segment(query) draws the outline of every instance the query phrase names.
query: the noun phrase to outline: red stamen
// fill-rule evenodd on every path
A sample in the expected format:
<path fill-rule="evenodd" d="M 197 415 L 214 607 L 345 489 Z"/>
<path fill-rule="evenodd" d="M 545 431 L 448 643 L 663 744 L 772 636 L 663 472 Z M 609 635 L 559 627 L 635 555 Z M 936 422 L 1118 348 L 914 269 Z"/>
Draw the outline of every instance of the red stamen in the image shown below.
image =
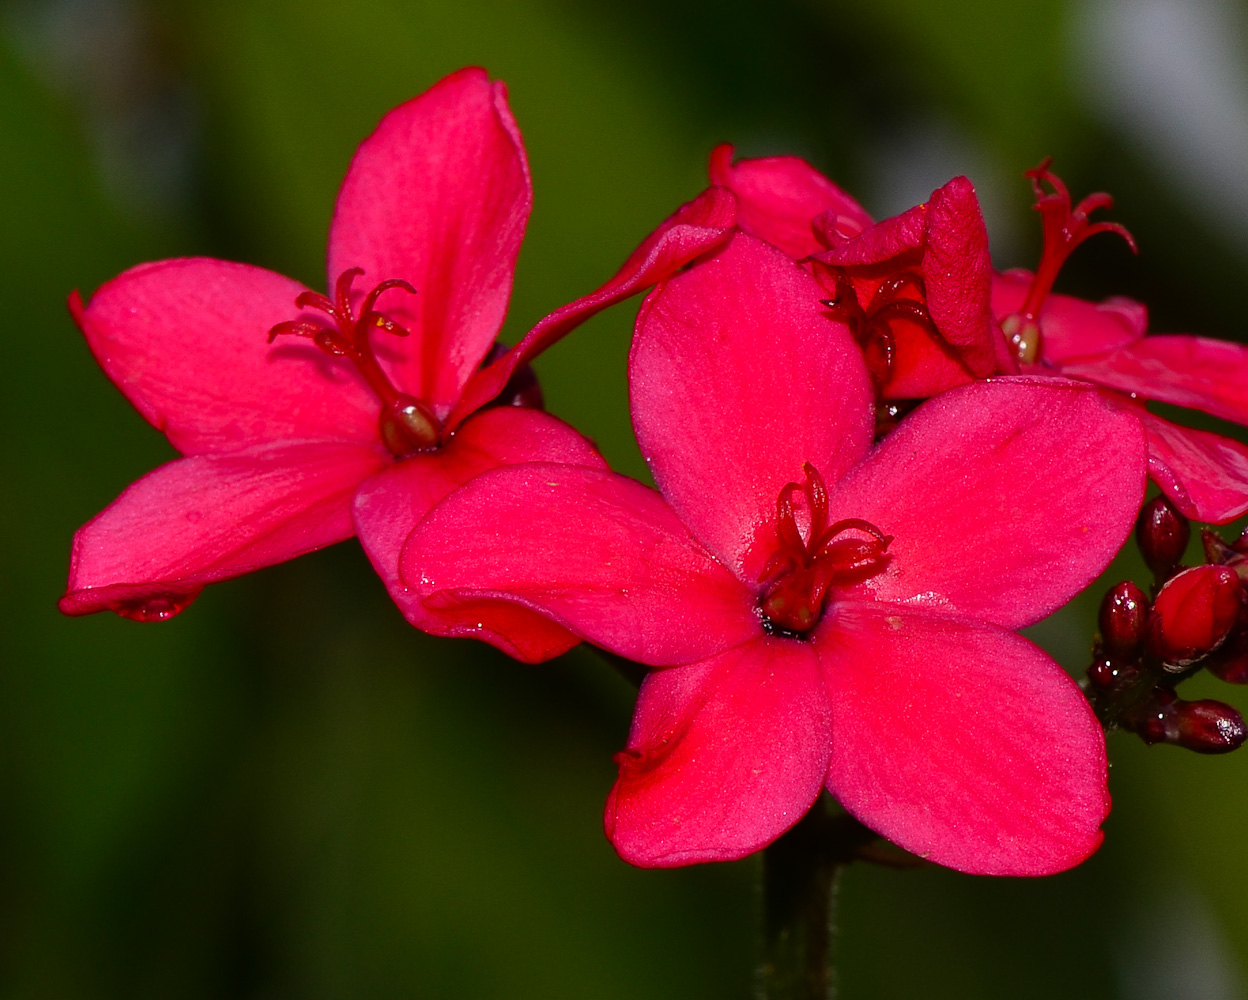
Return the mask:
<path fill-rule="evenodd" d="M 440 440 L 442 427 L 430 408 L 421 401 L 396 389 L 377 361 L 369 335 L 375 329 L 397 336 L 408 336 L 410 332 L 375 309 L 377 300 L 386 291 L 397 288 L 414 295 L 417 290 L 409 283 L 400 279 L 389 279 L 375 286 L 364 298 L 357 318 L 352 309 L 350 297 L 353 281 L 364 273 L 361 268 L 350 268 L 342 273 L 335 284 L 335 297 L 332 302 L 327 296 L 311 291 L 300 292 L 295 301 L 297 308 L 321 311 L 333 320 L 333 327 L 304 320 L 286 321 L 271 327 L 268 338 L 270 342 L 283 334 L 310 338 L 319 349 L 332 356 L 348 357 L 382 403 L 379 422 L 381 436 L 388 449 L 397 457 L 436 447 Z"/>
<path fill-rule="evenodd" d="M 777 524 L 778 548 L 760 575 L 760 582 L 768 585 L 760 606 L 770 630 L 797 635 L 807 632 L 820 620 L 830 586 L 858 583 L 882 571 L 889 558 L 886 550 L 892 539 L 865 520 L 850 517 L 828 525 L 828 494 L 822 477 L 809 462 L 804 467 L 806 484 L 788 483 L 780 492 L 777 503 Z M 804 539 L 797 522 L 792 501 L 799 490 L 804 494 L 810 526 Z"/>
<path fill-rule="evenodd" d="M 933 338 L 943 340 L 926 308 L 925 287 L 921 276 L 914 271 L 902 271 L 886 279 L 874 291 L 866 307 L 859 302 L 852 283 L 842 271 L 825 267 L 825 276 L 833 281 L 834 297 L 820 302 L 830 310 L 833 318 L 845 323 L 861 349 L 878 393 L 888 381 L 895 360 L 896 338 L 891 324 L 898 321 L 907 321 L 921 327 Z"/>
<path fill-rule="evenodd" d="M 1138 253 L 1137 245 L 1128 230 L 1119 223 L 1107 221 L 1092 222 L 1088 217 L 1095 211 L 1112 208 L 1113 200 L 1109 194 L 1100 192 L 1089 195 L 1072 207 L 1069 191 L 1059 177 L 1050 170 L 1051 156 L 1024 174 L 1032 181 L 1035 198 L 1034 210 L 1041 212 L 1044 244 L 1042 256 L 1020 310 L 1006 318 L 1001 327 L 1012 344 L 1021 362 L 1032 364 L 1040 357 L 1040 334 L 1038 315 L 1065 261 L 1077 246 L 1090 237 L 1103 232 L 1115 233 L 1125 240 L 1133 253 Z M 1052 193 L 1045 191 L 1045 184 L 1052 188 Z"/>

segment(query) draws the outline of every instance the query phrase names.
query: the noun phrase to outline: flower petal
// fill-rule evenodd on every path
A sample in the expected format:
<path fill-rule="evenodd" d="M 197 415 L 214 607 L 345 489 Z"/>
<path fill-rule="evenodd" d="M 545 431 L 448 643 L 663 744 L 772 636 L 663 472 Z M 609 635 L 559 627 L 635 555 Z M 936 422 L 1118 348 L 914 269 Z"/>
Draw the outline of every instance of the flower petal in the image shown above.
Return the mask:
<path fill-rule="evenodd" d="M 1023 638 L 995 627 L 846 602 L 826 616 L 813 643 L 824 668 L 832 708 L 833 744 L 827 787 L 856 818 L 907 850 L 948 867 L 976 874 L 1039 875 L 1065 870 L 1086 858 L 1101 844 L 1100 825 L 1109 810 L 1105 748 L 1102 730 L 1076 684 L 1043 652 Z"/>
<path fill-rule="evenodd" d="M 399 566 L 403 545 L 417 524 L 434 506 L 466 482 L 491 468 L 524 462 L 552 462 L 606 469 L 606 464 L 588 440 L 570 426 L 544 412 L 527 408 L 501 407 L 481 411 L 466 422 L 444 447 L 435 452 L 413 455 L 373 476 L 356 493 L 353 512 L 357 532 L 367 555 L 401 611 L 412 624 L 426 631 L 453 624 L 453 613 L 446 608 L 436 620 L 426 615 L 417 596 L 400 581 Z M 581 640 L 543 617 L 509 601 L 475 603 L 461 610 L 477 629 L 489 629 L 509 654 L 528 662 L 538 662 L 563 652 Z M 413 576 L 419 576 L 419 549 L 410 553 Z"/>
<path fill-rule="evenodd" d="M 1124 347 L 1144 336 L 1147 328 L 1147 310 L 1142 304 L 1124 297 L 1115 297 L 1096 303 L 1065 295 L 1049 294 L 1045 300 L 1039 315 L 1042 332 L 1041 355 L 1050 364 L 1063 365 L 1078 358 L 1093 357 Z M 995 275 L 992 286 L 992 311 L 999 321 L 1021 309 L 1032 279 L 1031 272 L 1016 269 Z"/>
<path fill-rule="evenodd" d="M 819 792 L 827 770 L 832 737 L 827 699 L 809 643 L 763 637 L 693 665 L 651 672 L 643 682 L 626 751 L 616 756 L 621 772 L 608 800 L 604 821 L 607 835 L 623 859 L 641 867 L 664 867 L 740 858 L 767 845 L 806 814 Z"/>
<path fill-rule="evenodd" d="M 1192 336 L 1146 336 L 1124 348 L 1101 357 L 1066 363 L 1061 371 L 1068 376 L 1082 378 L 1125 392 L 1199 410 L 1240 424 L 1248 424 L 1248 348 L 1241 344 Z"/>
<path fill-rule="evenodd" d="M 401 358 L 392 368 L 396 385 L 446 413 L 492 344 L 505 316 L 515 264 L 531 206 L 531 185 L 521 136 L 508 108 L 503 84 L 490 82 L 484 70 L 469 67 L 447 77 L 422 94 L 389 112 L 355 155 L 338 196 L 329 242 L 328 265 L 330 288 L 347 268 L 363 267 L 368 288 L 388 279 L 404 279 L 416 287 L 416 297 L 392 291 L 380 301 L 387 315 L 410 331 L 411 337 L 389 344 Z"/>
<path fill-rule="evenodd" d="M 443 635 L 474 636 L 508 649 L 487 627 L 465 615 L 463 605 L 489 600 L 509 601 L 546 615 L 583 638 L 630 659 L 654 665 L 682 664 L 705 658 L 758 635 L 761 627 L 754 609 L 755 598 L 695 541 L 657 493 L 627 478 L 600 469 L 550 464 L 504 466 L 480 475 L 443 501 L 416 527 L 403 550 L 400 567 L 404 582 L 423 600 L 430 631 Z"/>
<path fill-rule="evenodd" d="M 527 363 L 556 341 L 600 311 L 666 279 L 692 260 L 726 240 L 736 219 L 736 203 L 731 194 L 722 188 L 712 188 L 679 209 L 640 245 L 611 279 L 594 292 L 556 310 L 541 320 L 512 350 L 473 376 L 447 423 L 452 429 L 470 414 L 497 396 L 518 368 Z"/>
<path fill-rule="evenodd" d="M 776 502 L 785 483 L 803 480 L 803 463 L 811 462 L 831 485 L 866 452 L 872 436 L 872 392 L 860 353 L 844 326 L 825 317 L 817 301 L 822 293 L 813 278 L 778 250 L 748 235 L 738 234 L 725 249 L 668 282 L 648 298 L 639 316 L 630 361 L 631 396 L 636 435 L 662 493 L 695 536 L 751 586 L 775 549 Z"/>
<path fill-rule="evenodd" d="M 973 383 L 931 400 L 905 420 L 831 493 L 828 519 L 863 518 L 892 538 L 887 569 L 856 588 L 863 597 L 985 620 L 1010 628 L 1031 624 L 1062 605 L 1099 575 L 1128 536 L 1143 497 L 1145 482 L 1145 447 L 1141 427 L 1132 414 L 1106 404 L 1093 386 L 1055 379 L 1022 377 Z"/>
<path fill-rule="evenodd" d="M 102 286 L 84 307 L 76 294 L 70 297 L 70 310 L 102 368 L 149 422 L 166 433 L 173 445 L 185 454 L 229 452 L 267 442 L 319 438 L 364 442 L 378 440 L 378 402 L 348 362 L 326 355 L 308 341 L 286 336 L 267 344 L 270 327 L 301 316 L 294 299 L 306 289 L 296 281 L 260 268 L 207 258 L 187 258 L 144 264 L 129 270 Z"/>
<path fill-rule="evenodd" d="M 715 148 L 710 156 L 709 173 L 711 184 L 731 190 L 736 197 L 739 207 L 738 226 L 744 231 L 765 240 L 795 259 L 800 259 L 826 249 L 811 230 L 815 217 L 825 216 L 823 222 L 828 231 L 844 239 L 859 233 L 873 224 L 872 218 L 853 198 L 803 160 L 793 156 L 780 156 L 732 161 L 733 148 L 727 144 Z"/>
<path fill-rule="evenodd" d="M 332 442 L 301 442 L 266 446 L 224 455 L 200 455 L 173 461 L 139 480 L 75 535 L 68 591 L 59 603 L 62 612 L 75 615 L 110 609 L 129 617 L 150 620 L 170 617 L 188 604 L 205 585 L 283 561 L 352 536 L 350 501 L 357 485 L 391 460 L 380 447 Z"/>
<path fill-rule="evenodd" d="M 1148 413 L 1142 407 L 1135 410 L 1147 433 L 1149 456 L 1149 476 L 1186 517 L 1213 525 L 1226 523 L 1248 512 L 1248 447 L 1234 440 L 1212 433 L 1179 426 Z"/>

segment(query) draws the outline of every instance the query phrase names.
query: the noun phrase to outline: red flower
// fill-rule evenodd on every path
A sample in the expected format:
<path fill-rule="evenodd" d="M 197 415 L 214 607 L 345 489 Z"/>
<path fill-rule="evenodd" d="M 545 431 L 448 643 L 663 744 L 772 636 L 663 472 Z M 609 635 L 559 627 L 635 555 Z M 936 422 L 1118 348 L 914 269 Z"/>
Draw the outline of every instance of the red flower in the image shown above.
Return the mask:
<path fill-rule="evenodd" d="M 482 370 L 502 323 L 532 195 L 523 144 L 500 83 L 491 83 L 481 69 L 464 69 L 388 114 L 356 153 L 338 197 L 328 243 L 329 299 L 269 270 L 211 259 L 179 259 L 138 266 L 103 286 L 86 305 L 71 295 L 70 309 L 105 372 L 184 456 L 147 475 L 77 533 L 63 612 L 77 615 L 107 608 L 143 621 L 167 618 L 181 610 L 207 585 L 358 534 L 369 556 L 404 612 L 419 625 L 421 612 L 398 580 L 398 553 L 413 524 L 440 498 L 485 469 L 510 462 L 544 460 L 601 467 L 602 459 L 578 432 L 537 409 L 504 406 L 487 409 L 522 363 L 593 312 L 638 290 L 723 238 L 731 213 L 730 197 L 719 191 L 685 208 L 648 240 L 609 284 L 544 319 L 514 350 Z M 543 621 L 528 641 L 545 652 L 567 647 L 573 638 Z"/>
<path fill-rule="evenodd" d="M 777 250 L 740 234 L 727 247 L 661 286 L 643 305 L 629 362 L 635 427 L 660 493 L 600 468 L 531 464 L 491 470 L 447 498 L 416 528 L 402 557 L 402 573 L 446 634 L 493 637 L 467 620 L 463 608 L 511 608 L 544 616 L 609 651 L 658 668 L 647 676 L 606 814 L 607 833 L 623 858 L 643 866 L 667 866 L 740 857 L 766 845 L 801 817 L 825 785 L 859 820 L 906 848 L 948 866 L 979 873 L 1038 874 L 1073 866 L 1097 847 L 1108 804 L 1103 733 L 1077 687 L 1048 656 L 1011 631 L 1049 614 L 1097 576 L 1130 532 L 1145 483 L 1145 446 L 1138 423 L 1078 383 L 1018 378 L 966 384 L 924 405 L 872 450 L 873 396 L 867 372 L 846 328 L 823 316 L 814 279 Z"/>
<path fill-rule="evenodd" d="M 849 196 L 799 158 L 786 156 L 731 162 L 732 147 L 720 146 L 710 156 L 711 183 L 731 190 L 738 200 L 738 227 L 773 244 L 797 260 L 809 261 L 826 292 L 824 299 L 834 317 L 847 324 L 864 353 L 880 398 L 890 400 L 926 398 L 974 379 L 1018 370 L 994 328 L 990 307 L 992 273 L 987 233 L 972 184 L 964 176 L 952 179 L 923 204 L 878 224 Z"/>
<path fill-rule="evenodd" d="M 1248 347 L 1223 341 L 1186 335 L 1146 335 L 1147 315 L 1144 305 L 1119 296 L 1098 304 L 1049 292 L 1060 266 L 1078 243 L 1097 232 L 1113 231 L 1134 244 L 1126 230 L 1114 223 L 1089 221 L 1091 212 L 1113 206 L 1108 194 L 1093 194 L 1072 208 L 1069 192 L 1045 162 L 1029 173 L 1036 191 L 1036 208 L 1044 216 L 1045 248 L 1038 272 L 1009 271 L 993 279 L 992 307 L 1007 336 L 1012 335 L 1026 370 L 1086 380 L 1106 388 L 1108 395 L 1133 411 L 1143 424 L 1149 441 L 1149 476 L 1188 518 L 1222 524 L 1248 512 L 1248 447 L 1222 435 L 1183 427 L 1149 413 L 1136 399 L 1151 399 L 1195 409 L 1248 426 Z"/>

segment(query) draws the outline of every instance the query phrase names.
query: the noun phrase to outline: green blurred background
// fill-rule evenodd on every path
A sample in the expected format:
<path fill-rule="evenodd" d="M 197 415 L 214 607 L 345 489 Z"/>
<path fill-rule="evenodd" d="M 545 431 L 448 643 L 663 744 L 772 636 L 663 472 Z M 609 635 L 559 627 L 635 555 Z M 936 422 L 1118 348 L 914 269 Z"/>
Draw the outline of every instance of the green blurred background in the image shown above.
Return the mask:
<path fill-rule="evenodd" d="M 686 0 L 679 2 L 308 0 L 5 0 L 0 3 L 0 291 L 3 298 L 0 463 L 0 996 L 28 998 L 166 997 L 739 998 L 749 997 L 757 860 L 669 872 L 630 870 L 602 838 L 599 815 L 630 716 L 631 690 L 583 649 L 542 667 L 522 667 L 477 644 L 428 639 L 403 624 L 354 542 L 210 590 L 183 616 L 163 626 L 57 616 L 72 531 L 172 452 L 98 372 L 62 302 L 141 260 L 200 253 L 263 264 L 320 288 L 331 201 L 354 147 L 386 110 L 466 63 L 506 80 L 531 159 L 536 200 L 504 338 L 514 341 L 540 315 L 599 284 L 658 220 L 701 188 L 708 149 L 726 139 L 747 155 L 794 151 L 812 159 L 881 216 L 906 208 L 958 172 L 980 187 L 999 267 L 1035 263 L 1039 230 L 1021 172 L 1050 154 L 1076 194 L 1107 188 L 1142 247 L 1139 259 L 1104 236 L 1078 252 L 1058 287 L 1095 297 L 1121 292 L 1148 299 L 1155 329 L 1248 338 L 1244 293 L 1248 271 L 1248 10 L 1216 0 L 1097 0 L 1079 4 L 901 0 Z M 1114 810 L 1102 851 L 1078 870 L 1046 880 L 1013 881 L 856 867 L 845 880 L 841 912 L 844 997 L 1242 997 L 1248 977 L 1248 753 L 1213 759 L 1112 738 Z M 628 428 L 624 364 L 634 303 L 595 320 L 539 361 L 549 409 L 589 432 L 621 471 L 644 474 Z M 1034 633 L 1070 668 L 1084 666 L 1096 594 Z"/>

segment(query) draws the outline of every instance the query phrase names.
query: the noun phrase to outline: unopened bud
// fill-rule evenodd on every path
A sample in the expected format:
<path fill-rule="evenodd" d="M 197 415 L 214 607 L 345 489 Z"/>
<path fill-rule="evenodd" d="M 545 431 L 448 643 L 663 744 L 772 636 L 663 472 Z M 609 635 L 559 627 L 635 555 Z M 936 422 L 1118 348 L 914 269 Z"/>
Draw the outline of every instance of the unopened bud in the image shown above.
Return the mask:
<path fill-rule="evenodd" d="M 1171 689 L 1158 689 L 1126 725 L 1134 731 L 1148 744 L 1165 743 L 1182 747 L 1199 753 L 1214 754 L 1232 751 L 1244 743 L 1248 730 L 1239 712 L 1229 705 L 1210 699 L 1189 702 L 1178 698 Z"/>
<path fill-rule="evenodd" d="M 1190 536 L 1190 525 L 1187 518 L 1173 506 L 1164 495 L 1159 495 L 1144 505 L 1137 520 L 1136 535 L 1138 545 L 1149 568 L 1160 581 L 1171 574 L 1184 555 Z"/>
<path fill-rule="evenodd" d="M 1148 639 L 1150 652 L 1169 667 L 1184 667 L 1204 657 L 1221 645 L 1238 620 L 1244 593 L 1237 574 L 1228 567 L 1205 565 L 1184 570 L 1167 581 L 1158 593 L 1149 621 Z"/>
<path fill-rule="evenodd" d="M 1178 735 L 1177 744 L 1195 752 L 1210 754 L 1229 752 L 1240 747 L 1248 736 L 1248 730 L 1241 715 L 1235 708 L 1212 699 L 1203 699 L 1192 702 L 1176 701 L 1175 725 Z"/>
<path fill-rule="evenodd" d="M 1137 654 L 1145 633 L 1149 608 L 1147 597 L 1139 587 L 1130 581 L 1122 581 L 1107 592 L 1100 607 L 1099 624 L 1103 650 L 1110 658 L 1131 659 Z"/>
<path fill-rule="evenodd" d="M 1140 675 L 1140 667 L 1135 662 L 1122 662 L 1102 656 L 1096 659 L 1088 670 L 1088 678 L 1097 689 L 1106 692 L 1134 681 Z"/>

